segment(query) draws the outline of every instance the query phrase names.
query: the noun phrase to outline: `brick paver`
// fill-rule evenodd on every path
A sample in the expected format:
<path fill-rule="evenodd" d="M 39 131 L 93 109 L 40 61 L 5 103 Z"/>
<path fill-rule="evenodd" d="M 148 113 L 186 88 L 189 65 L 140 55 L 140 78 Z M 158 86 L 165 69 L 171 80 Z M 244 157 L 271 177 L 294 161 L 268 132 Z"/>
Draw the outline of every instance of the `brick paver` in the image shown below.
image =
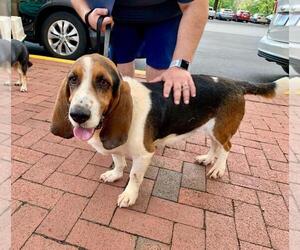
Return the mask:
<path fill-rule="evenodd" d="M 33 60 L 34 66 L 28 72 L 28 93 L 20 93 L 17 87 L 12 86 L 12 199 L 12 226 L 13 242 L 12 249 L 79 249 L 135 249 L 139 250 L 156 249 L 239 249 L 243 250 L 270 249 L 288 249 L 288 155 L 294 160 L 299 151 L 288 151 L 288 119 L 287 98 L 278 98 L 271 101 L 253 96 L 247 97 L 245 117 L 239 130 L 232 140 L 232 147 L 224 177 L 217 180 L 208 179 L 205 175 L 210 167 L 195 165 L 195 156 L 208 152 L 210 141 L 201 131 L 184 141 L 158 148 L 147 172 L 136 204 L 128 209 L 117 209 L 117 198 L 127 184 L 131 163 L 129 159 L 123 178 L 115 183 L 101 183 L 99 177 L 112 166 L 111 156 L 102 156 L 86 143 L 73 138 L 69 140 L 53 136 L 49 131 L 49 123 L 59 84 L 71 66 L 66 64 Z M 10 141 L 0 133 L 0 150 L 9 150 Z M 8 183 L 8 173 L 2 175 L 1 183 Z M 0 195 L 4 195 L 7 190 L 3 184 L 0 188 Z M 0 209 L 5 210 L 9 204 L 3 203 Z M 296 181 L 299 176 L 295 173 L 291 178 Z"/>

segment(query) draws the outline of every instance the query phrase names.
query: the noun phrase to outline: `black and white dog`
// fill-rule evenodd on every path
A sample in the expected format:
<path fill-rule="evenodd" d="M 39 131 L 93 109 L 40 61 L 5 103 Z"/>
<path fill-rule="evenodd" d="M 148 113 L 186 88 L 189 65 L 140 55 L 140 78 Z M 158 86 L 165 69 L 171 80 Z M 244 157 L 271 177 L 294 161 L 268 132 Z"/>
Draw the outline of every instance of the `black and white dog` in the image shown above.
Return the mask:
<path fill-rule="evenodd" d="M 22 92 L 26 92 L 27 90 L 27 81 L 26 76 L 28 68 L 32 66 L 32 64 L 29 60 L 29 53 L 25 45 L 21 42 L 17 40 L 12 39 L 11 42 L 7 40 L 0 39 L 0 67 L 2 67 L 6 70 L 9 75 L 11 74 L 11 68 L 13 68 L 17 70 L 19 74 L 19 81 L 14 85 L 21 86 L 20 91 Z"/>

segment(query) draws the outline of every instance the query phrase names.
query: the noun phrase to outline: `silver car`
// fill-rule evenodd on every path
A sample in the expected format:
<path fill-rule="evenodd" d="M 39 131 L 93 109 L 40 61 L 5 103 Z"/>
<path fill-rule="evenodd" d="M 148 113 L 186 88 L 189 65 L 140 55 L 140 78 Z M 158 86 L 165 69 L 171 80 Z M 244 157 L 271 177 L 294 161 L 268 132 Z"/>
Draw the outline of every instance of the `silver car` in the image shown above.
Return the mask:
<path fill-rule="evenodd" d="M 259 42 L 258 55 L 262 57 L 271 62 L 275 62 L 281 66 L 285 72 L 289 73 L 289 64 L 300 74 L 300 5 L 298 0 L 279 0 L 276 12 L 272 20 L 267 33 Z"/>

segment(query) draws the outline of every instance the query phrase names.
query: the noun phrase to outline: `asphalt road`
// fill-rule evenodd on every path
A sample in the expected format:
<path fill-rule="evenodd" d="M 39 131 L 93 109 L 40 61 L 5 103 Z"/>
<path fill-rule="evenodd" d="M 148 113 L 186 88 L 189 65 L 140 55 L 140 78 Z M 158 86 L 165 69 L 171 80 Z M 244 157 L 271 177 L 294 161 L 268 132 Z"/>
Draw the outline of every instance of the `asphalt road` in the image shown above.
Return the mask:
<path fill-rule="evenodd" d="M 259 41 L 261 38 L 267 31 L 268 26 L 248 23 L 241 23 L 213 20 L 209 20 L 202 38 L 197 49 L 191 68 L 191 72 L 195 74 L 206 74 L 226 77 L 238 80 L 245 80 L 258 83 L 275 80 L 285 75 L 284 71 L 277 64 L 269 62 L 257 56 L 257 49 Z M 32 44 L 28 44 L 31 53 L 38 54 L 47 55 L 41 47 Z M 145 60 L 137 60 L 136 67 L 142 70 L 145 66 Z"/>

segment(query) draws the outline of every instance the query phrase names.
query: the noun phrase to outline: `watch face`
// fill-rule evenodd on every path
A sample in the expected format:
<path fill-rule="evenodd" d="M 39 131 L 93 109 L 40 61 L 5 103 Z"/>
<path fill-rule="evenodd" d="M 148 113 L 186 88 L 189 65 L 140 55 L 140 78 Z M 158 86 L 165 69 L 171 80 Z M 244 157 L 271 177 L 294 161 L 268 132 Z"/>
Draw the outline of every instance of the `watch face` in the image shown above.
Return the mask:
<path fill-rule="evenodd" d="M 183 60 L 175 60 L 171 62 L 170 67 L 179 67 L 187 70 L 189 66 L 189 62 L 185 60 L 181 59 Z"/>

